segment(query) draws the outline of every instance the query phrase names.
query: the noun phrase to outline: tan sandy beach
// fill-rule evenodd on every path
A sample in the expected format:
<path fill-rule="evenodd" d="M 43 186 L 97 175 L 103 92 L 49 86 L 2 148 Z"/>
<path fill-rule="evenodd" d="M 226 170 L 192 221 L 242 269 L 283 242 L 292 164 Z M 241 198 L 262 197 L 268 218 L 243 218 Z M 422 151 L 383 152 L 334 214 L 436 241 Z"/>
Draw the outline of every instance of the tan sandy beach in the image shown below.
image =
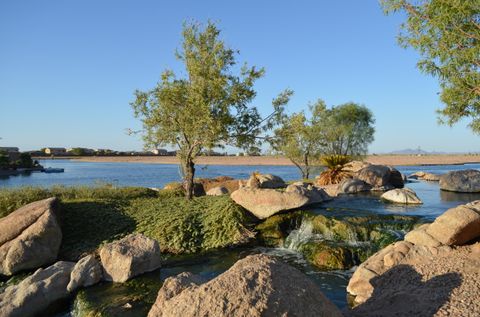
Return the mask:
<path fill-rule="evenodd" d="M 392 166 L 405 165 L 432 165 L 453 164 L 480 163 L 480 155 L 427 155 L 423 156 L 407 155 L 375 155 L 366 157 L 366 161 L 375 164 L 394 165 Z M 283 157 L 268 156 L 248 157 L 224 156 L 204 156 L 197 158 L 197 164 L 208 165 L 269 165 L 284 166 L 293 165 L 287 158 Z M 178 164 L 178 158 L 171 156 L 137 156 L 125 157 L 80 157 L 70 158 L 78 161 L 91 162 L 119 162 L 140 163 L 163 164 Z"/>

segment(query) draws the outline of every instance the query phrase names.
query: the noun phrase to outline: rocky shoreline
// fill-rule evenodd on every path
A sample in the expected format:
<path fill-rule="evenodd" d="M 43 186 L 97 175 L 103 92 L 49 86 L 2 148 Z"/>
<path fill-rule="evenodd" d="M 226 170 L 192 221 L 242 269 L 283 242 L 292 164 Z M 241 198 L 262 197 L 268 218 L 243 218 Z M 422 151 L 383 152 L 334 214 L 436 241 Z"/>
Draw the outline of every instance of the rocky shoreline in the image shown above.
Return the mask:
<path fill-rule="evenodd" d="M 216 211 L 234 209 L 232 214 L 245 213 L 243 217 L 228 223 L 222 218 L 202 224 L 193 218 L 194 228 L 179 218 L 171 218 L 173 226 L 185 225 L 185 244 L 172 243 L 176 236 L 162 236 L 161 240 L 153 238 L 168 232 L 143 230 L 118 237 L 112 236 L 72 262 L 59 257 L 60 250 L 71 237 L 64 225 L 71 204 L 81 208 L 77 199 L 69 203 L 53 197 L 28 204 L 0 219 L 0 274 L 15 277 L 23 272 L 32 272 L 0 289 L 0 316 L 33 316 L 43 312 L 60 300 L 79 296 L 82 290 L 98 283 L 125 283 L 147 272 L 162 270 L 163 257 L 171 252 L 195 252 L 196 248 L 186 248 L 192 242 L 202 237 L 199 232 L 222 221 L 217 230 L 224 230 L 226 226 L 236 226 L 231 232 L 239 235 L 231 242 L 221 242 L 231 246 L 254 244 L 267 247 L 291 246 L 312 265 L 323 270 L 349 269 L 358 266 L 350 280 L 347 290 L 354 297 L 355 308 L 340 311 L 309 278 L 299 271 L 270 256 L 262 254 L 248 256 L 212 280 L 185 271 L 164 281 L 149 312 L 149 316 L 197 316 L 209 313 L 220 316 L 276 316 L 283 315 L 316 316 L 408 316 L 414 315 L 457 316 L 476 316 L 480 311 L 480 270 L 480 200 L 447 210 L 431 224 L 419 222 L 416 217 L 392 215 L 329 217 L 300 210 L 306 206 L 320 204 L 339 195 L 352 195 L 366 191 L 383 192 L 382 199 L 391 203 L 402 204 L 417 203 L 415 192 L 403 186 L 405 177 L 392 167 L 353 162 L 349 167 L 351 176 L 333 189 L 300 182 L 288 184 L 274 175 L 254 175 L 249 180 L 241 181 L 224 177 L 214 180 L 199 180 L 197 194 L 205 196 L 197 203 L 218 202 Z M 439 176 L 440 187 L 450 190 L 476 192 L 476 172 L 467 170 Z M 147 193 L 161 198 L 133 198 L 131 207 L 136 214 L 145 206 L 171 200 L 173 205 L 181 201 L 175 196 L 179 186 L 172 184 L 166 189 Z M 141 228 L 142 221 L 155 222 L 155 212 L 148 218 L 138 218 L 136 227 Z M 410 177 L 433 179 L 429 175 L 418 173 Z M 160 240 L 182 247 L 174 251 Z M 409 233 L 399 238 L 393 230 L 402 230 Z M 209 235 L 218 233 L 202 233 L 204 239 L 212 239 Z M 122 309 L 128 310 L 133 305 L 127 302 Z M 100 198 L 99 204 L 108 203 Z M 96 202 L 90 198 L 85 203 Z M 194 213 L 188 217 L 200 217 Z"/>

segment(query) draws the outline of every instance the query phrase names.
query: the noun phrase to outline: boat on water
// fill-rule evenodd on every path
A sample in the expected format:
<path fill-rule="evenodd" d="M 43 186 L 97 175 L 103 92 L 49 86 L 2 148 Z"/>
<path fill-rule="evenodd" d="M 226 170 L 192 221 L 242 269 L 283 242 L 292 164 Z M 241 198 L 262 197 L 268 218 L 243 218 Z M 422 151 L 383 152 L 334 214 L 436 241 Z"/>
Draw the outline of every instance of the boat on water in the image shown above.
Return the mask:
<path fill-rule="evenodd" d="M 43 171 L 45 173 L 62 173 L 64 172 L 64 168 L 58 168 L 46 167 L 48 168 L 44 168 Z"/>

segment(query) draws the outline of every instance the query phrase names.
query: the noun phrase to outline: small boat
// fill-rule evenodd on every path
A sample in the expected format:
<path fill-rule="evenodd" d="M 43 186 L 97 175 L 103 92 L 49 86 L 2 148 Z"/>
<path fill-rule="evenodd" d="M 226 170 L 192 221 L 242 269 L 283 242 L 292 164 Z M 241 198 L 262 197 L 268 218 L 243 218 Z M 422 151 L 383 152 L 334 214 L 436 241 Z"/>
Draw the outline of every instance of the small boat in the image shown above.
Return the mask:
<path fill-rule="evenodd" d="M 48 173 L 62 173 L 64 172 L 64 168 L 58 168 L 46 167 L 48 168 L 44 168 L 43 172 Z"/>

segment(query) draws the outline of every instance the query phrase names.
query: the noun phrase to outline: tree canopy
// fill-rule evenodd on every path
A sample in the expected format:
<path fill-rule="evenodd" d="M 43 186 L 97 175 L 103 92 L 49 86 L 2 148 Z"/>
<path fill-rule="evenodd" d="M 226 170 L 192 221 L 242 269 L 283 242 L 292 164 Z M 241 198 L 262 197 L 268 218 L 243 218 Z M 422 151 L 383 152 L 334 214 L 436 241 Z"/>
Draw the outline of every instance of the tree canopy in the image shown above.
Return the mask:
<path fill-rule="evenodd" d="M 358 157 L 365 155 L 368 150 L 368 146 L 374 139 L 374 117 L 370 110 L 364 106 L 352 102 L 329 108 L 328 109 L 324 101 L 319 100 L 309 106 L 310 114 L 308 119 L 304 111 L 282 116 L 281 124 L 275 131 L 274 138 L 270 141 L 273 148 L 287 157 L 300 169 L 303 178 L 309 178 L 311 171 L 312 165 L 318 164 L 322 156 L 332 155 Z"/>
<path fill-rule="evenodd" d="M 143 122 L 143 135 L 146 146 L 153 147 L 168 145 L 176 147 L 184 175 L 184 184 L 188 199 L 192 196 L 193 191 L 194 159 L 204 150 L 229 144 L 246 149 L 259 145 L 261 133 L 272 128 L 276 118 L 288 101 L 293 92 L 287 89 L 273 100 L 273 110 L 269 116 L 262 118 L 257 108 L 250 105 L 256 94 L 254 87 L 256 80 L 262 77 L 265 72 L 263 68 L 250 67 L 245 64 L 241 68 L 237 66 L 236 56 L 238 52 L 228 47 L 220 37 L 220 31 L 213 23 L 209 22 L 204 26 L 197 23 L 184 24 L 182 48 L 176 52 L 176 57 L 185 67 L 185 76 L 179 77 L 171 70 L 165 70 L 155 88 L 148 91 L 135 91 L 135 99 L 131 104 L 137 117 Z"/>
<path fill-rule="evenodd" d="M 441 88 L 440 98 L 446 107 L 438 111 L 440 115 L 440 122 L 452 125 L 464 118 L 470 118 L 469 126 L 476 133 L 480 133 L 480 0 L 418 0 L 414 1 L 400 0 L 380 0 L 387 13 L 402 11 L 407 14 L 407 21 L 401 25 L 401 32 L 398 38 L 401 46 L 414 48 L 422 55 L 417 65 L 421 71 L 438 78 Z"/>

